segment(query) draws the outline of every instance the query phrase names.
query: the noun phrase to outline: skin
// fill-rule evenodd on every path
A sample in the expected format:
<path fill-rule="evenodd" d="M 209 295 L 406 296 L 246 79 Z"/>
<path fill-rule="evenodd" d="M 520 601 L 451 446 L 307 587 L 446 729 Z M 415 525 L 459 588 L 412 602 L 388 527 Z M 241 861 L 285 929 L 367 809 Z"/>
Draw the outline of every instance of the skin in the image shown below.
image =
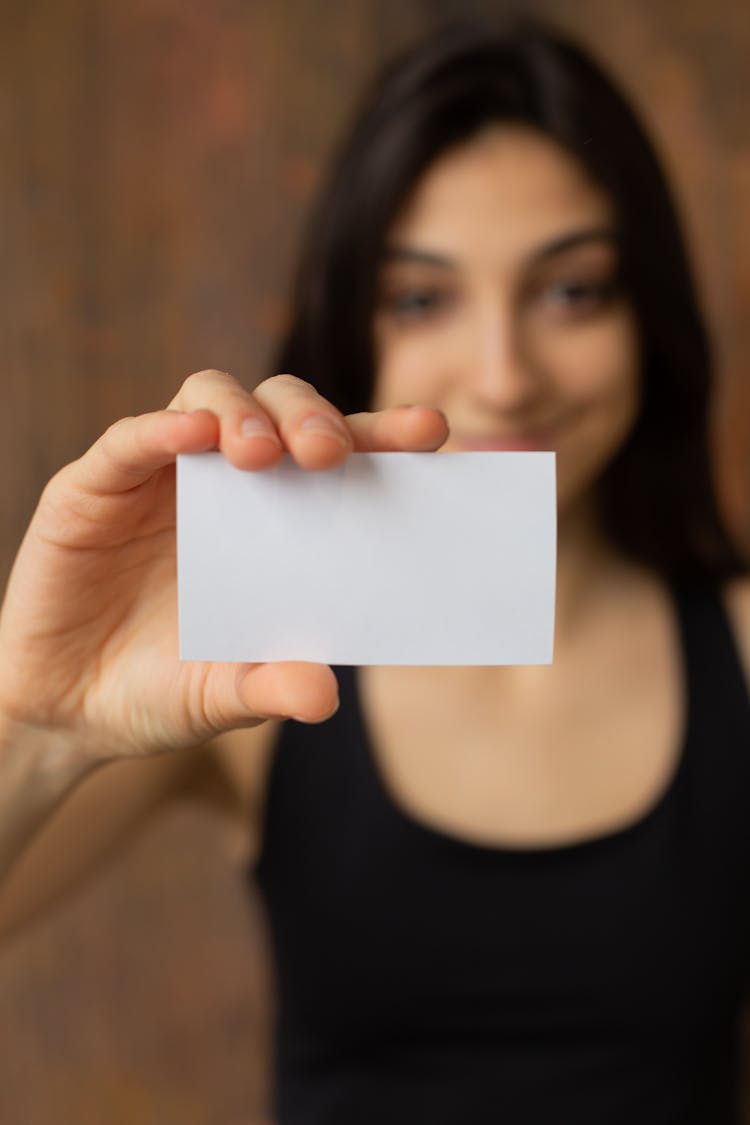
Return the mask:
<path fill-rule="evenodd" d="M 6 726 L 68 733 L 78 755 L 90 754 L 98 760 L 125 755 L 141 755 L 189 746 L 227 729 L 254 725 L 263 718 L 293 716 L 316 723 L 330 715 L 337 705 L 335 678 L 328 667 L 303 663 L 244 665 L 181 663 L 177 660 L 174 465 L 177 453 L 219 448 L 236 467 L 256 472 L 277 462 L 286 449 L 303 468 L 316 472 L 341 463 L 352 450 L 431 449 L 445 440 L 445 420 L 435 409 L 399 409 L 345 418 L 307 383 L 286 374 L 267 380 L 251 394 L 226 373 L 206 370 L 189 377 L 167 410 L 116 422 L 80 460 L 64 468 L 46 487 L 16 560 L 0 618 L 0 719 Z"/>
<path fill-rule="evenodd" d="M 383 258 L 374 331 L 378 376 L 373 403 L 378 410 L 416 397 L 440 407 L 451 429 L 442 450 L 555 450 L 557 457 L 559 523 L 555 661 L 552 667 L 465 669 L 363 669 L 360 680 L 364 706 L 390 794 L 416 817 L 465 838 L 520 844 L 555 843 L 599 831 L 634 814 L 667 779 L 677 751 L 681 708 L 676 637 L 664 593 L 655 580 L 616 555 L 599 531 L 593 497 L 595 482 L 628 433 L 638 413 L 640 390 L 638 334 L 630 304 L 619 288 L 615 217 L 610 201 L 563 150 L 529 129 L 495 126 L 438 159 L 415 188 L 389 234 Z M 602 730 L 619 722 L 623 745 L 612 739 L 606 761 L 600 751 Z M 633 620 L 649 647 L 649 659 L 631 642 Z M 465 746 L 465 715 L 472 714 L 472 746 Z M 634 743 L 646 749 L 640 762 L 630 749 Z"/>
<path fill-rule="evenodd" d="M 615 216 L 610 200 L 563 149 L 525 127 L 493 127 L 438 159 L 418 184 L 389 233 L 381 269 L 374 335 L 378 373 L 373 403 L 378 410 L 414 398 L 439 406 L 451 428 L 442 452 L 478 449 L 556 451 L 558 484 L 558 566 L 554 665 L 546 667 L 361 669 L 360 692 L 380 771 L 393 799 L 416 818 L 464 839 L 516 846 L 557 845 L 607 832 L 639 817 L 667 785 L 679 758 L 685 711 L 680 646 L 671 598 L 659 578 L 617 554 L 600 531 L 593 494 L 600 475 L 629 433 L 639 411 L 640 385 L 638 331 L 630 303 L 619 286 Z M 466 737 L 466 715 L 471 715 L 471 740 Z"/>
<path fill-rule="evenodd" d="M 0 935 L 9 933 L 34 916 L 91 867 L 91 862 L 168 801 L 190 793 L 228 814 L 231 851 L 253 845 L 260 819 L 252 816 L 273 717 L 320 723 L 338 708 L 336 678 L 327 666 L 307 663 L 245 664 L 187 663 L 178 660 L 175 521 L 175 460 L 178 453 L 218 449 L 238 468 L 260 472 L 288 453 L 308 472 L 341 464 L 353 450 L 435 450 L 447 437 L 442 413 L 426 406 L 344 417 L 308 384 L 291 375 L 275 376 L 250 393 L 227 373 L 210 370 L 190 375 L 166 410 L 116 422 L 80 459 L 61 470 L 45 489 L 17 555 L 0 614 Z M 261 731 L 254 758 L 248 758 L 249 727 Z M 215 738 L 226 733 L 226 746 Z"/>
<path fill-rule="evenodd" d="M 376 409 L 402 401 L 428 401 L 444 409 L 452 432 L 443 449 L 556 449 L 561 519 L 581 503 L 636 419 L 639 397 L 639 361 L 636 326 L 629 304 L 618 288 L 615 219 L 610 202 L 565 152 L 527 129 L 492 128 L 477 139 L 441 157 L 427 173 L 390 233 L 381 280 L 375 335 L 379 374 L 375 397 Z"/>
<path fill-rule="evenodd" d="M 177 660 L 174 524 L 174 462 L 176 453 L 219 448 L 236 467 L 260 472 L 289 451 L 302 467 L 315 472 L 341 463 L 352 450 L 461 448 L 483 438 L 507 447 L 552 447 L 558 450 L 562 510 L 586 559 L 592 559 L 590 519 L 571 515 L 586 510 L 587 491 L 632 422 L 637 408 L 637 362 L 634 325 L 625 300 L 560 297 L 565 285 L 612 284 L 614 264 L 609 204 L 566 156 L 547 142 L 521 130 L 491 132 L 438 162 L 423 181 L 392 232 L 389 247 L 441 256 L 443 265 L 393 263 L 387 270 L 375 328 L 380 367 L 374 412 L 346 418 L 297 377 L 278 375 L 248 393 L 228 374 L 209 370 L 190 376 L 166 410 L 116 422 L 80 460 L 66 467 L 48 484 L 17 557 L 0 619 L 0 717 L 13 724 L 74 735 L 78 754 L 92 753 L 97 759 L 172 750 L 272 716 L 321 721 L 336 707 L 336 681 L 328 668 L 306 664 L 246 665 L 182 664 Z M 441 288 L 439 312 L 404 316 L 392 293 L 405 282 Z M 590 236 L 564 253 L 549 248 L 582 231 Z M 446 415 L 455 432 L 447 443 Z M 398 404 L 428 402 L 416 410 Z"/>
<path fill-rule="evenodd" d="M 238 469 L 263 472 L 286 452 L 313 473 L 342 463 L 353 450 L 555 449 L 558 457 L 559 509 L 555 662 L 549 667 L 361 669 L 360 689 L 377 764 L 395 802 L 430 824 L 483 843 L 556 844 L 609 830 L 640 815 L 667 783 L 676 763 L 685 708 L 679 644 L 670 599 L 658 578 L 618 556 L 600 533 L 592 497 L 597 478 L 630 429 L 638 411 L 640 375 L 636 326 L 626 297 L 619 290 L 611 203 L 563 151 L 527 129 L 495 127 L 436 161 L 408 200 L 387 238 L 373 328 L 379 370 L 372 412 L 346 417 L 293 374 L 274 376 L 249 392 L 227 373 L 210 370 L 190 375 L 166 410 L 116 422 L 81 459 L 63 469 L 46 487 L 18 555 L 0 615 L 0 877 L 37 832 L 0 897 L 0 931 L 29 916 L 74 878 L 89 856 L 121 837 L 170 795 L 189 790 L 228 814 L 232 855 L 250 861 L 261 837 L 266 771 L 279 717 L 319 723 L 337 708 L 337 684 L 329 667 L 311 664 L 181 664 L 177 659 L 173 465 L 177 454 L 218 448 Z M 743 580 L 726 592 L 741 647 L 750 668 L 750 585 Z M 64 872 L 54 870 L 53 857 L 66 857 Z M 118 770 L 93 770 L 118 758 Z M 56 819 L 49 812 L 71 794 Z"/>

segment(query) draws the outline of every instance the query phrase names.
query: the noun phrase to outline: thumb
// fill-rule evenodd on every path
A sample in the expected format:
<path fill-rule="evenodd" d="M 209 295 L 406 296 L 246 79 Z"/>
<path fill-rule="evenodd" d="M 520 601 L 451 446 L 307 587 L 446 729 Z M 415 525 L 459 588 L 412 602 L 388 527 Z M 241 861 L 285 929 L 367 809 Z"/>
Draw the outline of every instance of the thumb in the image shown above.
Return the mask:
<path fill-rule="evenodd" d="M 293 718 L 306 723 L 320 723 L 335 713 L 339 704 L 337 679 L 328 665 L 305 662 L 269 663 L 224 665 L 222 670 L 231 674 L 223 679 L 215 707 L 206 708 L 214 722 L 218 719 L 218 729 L 225 730 L 264 720 Z"/>

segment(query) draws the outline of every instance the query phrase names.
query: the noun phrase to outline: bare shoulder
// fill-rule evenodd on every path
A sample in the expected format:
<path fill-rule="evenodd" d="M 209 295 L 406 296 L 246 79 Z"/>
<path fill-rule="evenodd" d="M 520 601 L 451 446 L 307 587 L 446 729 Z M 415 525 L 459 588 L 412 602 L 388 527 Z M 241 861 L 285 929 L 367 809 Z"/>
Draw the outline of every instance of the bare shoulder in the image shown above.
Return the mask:
<path fill-rule="evenodd" d="M 731 580 L 724 588 L 725 600 L 730 616 L 747 676 L 748 683 L 750 686 L 750 576 L 744 576 Z"/>
<path fill-rule="evenodd" d="M 202 769 L 195 775 L 191 789 L 192 795 L 211 806 L 220 816 L 222 832 L 230 858 L 241 865 L 251 863 L 257 855 L 262 837 L 267 780 L 280 727 L 278 723 L 269 721 L 252 728 L 233 730 L 217 737 L 208 745 Z"/>

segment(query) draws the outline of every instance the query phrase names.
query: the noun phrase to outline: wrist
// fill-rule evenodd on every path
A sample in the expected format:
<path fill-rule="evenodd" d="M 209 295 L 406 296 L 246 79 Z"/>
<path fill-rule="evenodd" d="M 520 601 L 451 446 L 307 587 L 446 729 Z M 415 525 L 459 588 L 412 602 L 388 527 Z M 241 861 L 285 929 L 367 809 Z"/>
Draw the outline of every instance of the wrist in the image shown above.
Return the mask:
<path fill-rule="evenodd" d="M 5 778 L 10 774 L 31 783 L 43 794 L 49 797 L 57 796 L 75 784 L 104 761 L 85 748 L 73 731 L 57 728 L 50 728 L 24 722 L 0 711 L 0 770 Z"/>
<path fill-rule="evenodd" d="M 36 832 L 46 819 L 96 764 L 92 757 L 80 753 L 72 736 L 67 731 L 42 728 L 21 722 L 0 711 L 0 884 L 4 885 L 5 877 Z"/>

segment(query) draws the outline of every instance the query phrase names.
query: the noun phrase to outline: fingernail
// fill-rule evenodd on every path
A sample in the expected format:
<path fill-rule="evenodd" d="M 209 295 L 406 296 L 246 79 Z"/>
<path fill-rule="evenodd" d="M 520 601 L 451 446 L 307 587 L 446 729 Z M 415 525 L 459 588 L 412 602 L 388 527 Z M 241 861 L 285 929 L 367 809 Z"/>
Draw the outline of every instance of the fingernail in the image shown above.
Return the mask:
<path fill-rule="evenodd" d="M 256 416 L 247 416 L 242 421 L 239 428 L 240 434 L 244 437 L 263 437 L 272 440 L 279 445 L 281 444 L 280 439 L 270 424 L 263 419 Z"/>
<path fill-rule="evenodd" d="M 351 445 L 351 439 L 349 431 L 345 424 L 328 415 L 313 414 L 309 416 L 302 421 L 299 426 L 300 432 L 318 434 L 329 437 L 334 437 L 346 446 Z"/>

